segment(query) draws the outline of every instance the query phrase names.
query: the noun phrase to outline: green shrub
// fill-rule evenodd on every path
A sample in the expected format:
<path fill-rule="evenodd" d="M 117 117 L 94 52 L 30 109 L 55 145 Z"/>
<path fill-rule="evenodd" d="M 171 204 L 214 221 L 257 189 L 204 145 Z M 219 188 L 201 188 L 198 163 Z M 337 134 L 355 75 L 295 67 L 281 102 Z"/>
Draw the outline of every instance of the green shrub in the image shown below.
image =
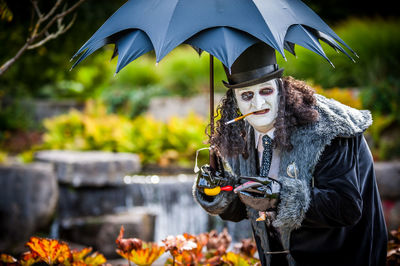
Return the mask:
<path fill-rule="evenodd" d="M 32 106 L 26 102 L 27 103 L 23 104 L 18 100 L 3 101 L 0 96 L 0 143 L 2 139 L 2 135 L 7 131 L 27 130 L 34 128 L 36 126 L 33 122 L 32 110 Z"/>
<path fill-rule="evenodd" d="M 130 152 L 139 154 L 143 163 L 158 163 L 162 165 L 175 164 L 186 166 L 193 163 L 196 150 L 204 146 L 205 136 L 204 132 L 206 125 L 206 120 L 194 114 L 184 118 L 173 117 L 166 123 L 156 120 L 149 116 L 138 116 L 133 121 L 122 115 L 111 114 L 107 114 L 104 105 L 92 102 L 89 102 L 85 112 L 71 111 L 67 114 L 48 119 L 44 122 L 46 131 L 44 137 L 44 142 L 40 149 L 96 150 L 123 152 Z"/>
<path fill-rule="evenodd" d="M 399 123 L 400 121 L 400 78 L 397 79 L 392 77 L 388 77 L 387 79 L 383 80 L 376 84 L 371 84 L 370 86 L 366 86 L 361 92 L 361 96 L 363 107 L 371 110 L 376 114 L 393 116 Z"/>
<path fill-rule="evenodd" d="M 75 81 L 67 80 L 61 80 L 63 81 L 56 82 L 53 84 L 49 84 L 41 88 L 39 95 L 41 98 L 62 99 L 68 98 L 79 99 L 85 98 L 85 92 L 86 94 L 85 88 L 83 84 Z"/>
<path fill-rule="evenodd" d="M 134 88 L 135 89 L 130 88 L 127 86 L 124 87 L 120 86 L 113 86 L 108 89 L 103 91 L 101 95 L 101 99 L 106 105 L 109 113 L 116 113 L 127 116 L 133 118 L 147 110 L 151 98 L 157 96 L 165 96 L 168 92 L 163 88 L 151 86 Z"/>
<path fill-rule="evenodd" d="M 160 84 L 162 81 L 161 74 L 157 66 L 153 53 L 149 53 L 132 62 L 115 75 L 115 79 L 112 80 L 113 85 L 120 84 L 118 85 L 137 87 L 143 87 L 156 84 Z M 116 67 L 117 59 L 115 59 L 113 63 L 113 70 L 115 71 Z"/>

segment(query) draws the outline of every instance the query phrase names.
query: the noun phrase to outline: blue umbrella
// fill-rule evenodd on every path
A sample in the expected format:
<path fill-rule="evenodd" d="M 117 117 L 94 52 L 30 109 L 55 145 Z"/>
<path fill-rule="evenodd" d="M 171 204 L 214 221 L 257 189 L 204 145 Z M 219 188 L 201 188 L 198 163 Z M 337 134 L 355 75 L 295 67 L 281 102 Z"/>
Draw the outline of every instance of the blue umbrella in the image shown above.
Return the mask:
<path fill-rule="evenodd" d="M 134 60 L 149 51 L 154 50 L 156 55 L 156 62 L 158 62 L 177 46 L 184 43 L 192 45 L 199 53 L 204 50 L 210 54 L 210 59 L 215 56 L 229 69 L 242 52 L 252 45 L 258 42 L 264 42 L 275 49 L 285 58 L 284 49 L 295 55 L 295 45 L 300 45 L 320 55 L 330 62 L 320 44 L 321 40 L 336 50 L 345 54 L 353 60 L 342 46 L 346 48 L 357 56 L 353 50 L 312 10 L 299 0 L 129 0 L 108 19 L 78 51 L 71 60 L 80 55 L 72 68 L 95 51 L 108 44 L 115 44 L 114 56 L 118 56 L 117 72 Z M 213 130 L 213 60 L 210 60 L 210 106 L 211 134 Z"/>
<path fill-rule="evenodd" d="M 82 53 L 80 58 L 75 62 L 74 67 L 85 58 L 96 50 L 109 43 L 114 43 L 119 57 L 124 50 L 124 58 L 117 68 L 117 72 L 127 64 L 146 52 L 154 49 L 157 63 L 177 46 L 183 43 L 188 43 L 208 52 L 218 58 L 226 67 L 230 68 L 236 58 L 247 48 L 256 41 L 262 41 L 274 48 L 285 57 L 284 48 L 294 54 L 294 44 L 300 45 L 324 57 L 329 61 L 319 43 L 320 39 L 334 48 L 348 55 L 339 43 L 355 54 L 319 16 L 299 0 L 130 0 L 111 16 L 79 50 L 73 58 Z M 131 43 L 128 49 L 127 42 Z"/>

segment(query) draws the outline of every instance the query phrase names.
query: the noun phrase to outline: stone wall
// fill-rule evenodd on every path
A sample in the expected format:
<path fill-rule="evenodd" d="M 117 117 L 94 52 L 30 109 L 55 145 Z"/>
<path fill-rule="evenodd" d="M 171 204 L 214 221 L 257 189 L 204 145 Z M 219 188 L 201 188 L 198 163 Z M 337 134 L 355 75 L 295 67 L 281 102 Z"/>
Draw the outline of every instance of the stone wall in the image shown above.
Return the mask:
<path fill-rule="evenodd" d="M 4 252 L 7 251 L 11 253 L 19 253 L 24 250 L 24 243 L 34 234 L 39 230 L 49 225 L 55 214 L 59 195 L 57 180 L 52 165 L 40 163 L 35 163 L 28 165 L 6 166 L 0 166 L 0 185 L 1 189 L 0 198 L 0 251 Z"/>
<path fill-rule="evenodd" d="M 166 121 L 172 116 L 185 117 L 191 112 L 193 112 L 208 119 L 209 113 L 209 95 L 204 94 L 188 98 L 178 97 L 156 97 L 151 99 L 147 113 L 147 114 L 152 116 L 158 120 Z M 215 108 L 218 104 L 224 95 L 221 94 L 215 94 L 214 98 Z"/>

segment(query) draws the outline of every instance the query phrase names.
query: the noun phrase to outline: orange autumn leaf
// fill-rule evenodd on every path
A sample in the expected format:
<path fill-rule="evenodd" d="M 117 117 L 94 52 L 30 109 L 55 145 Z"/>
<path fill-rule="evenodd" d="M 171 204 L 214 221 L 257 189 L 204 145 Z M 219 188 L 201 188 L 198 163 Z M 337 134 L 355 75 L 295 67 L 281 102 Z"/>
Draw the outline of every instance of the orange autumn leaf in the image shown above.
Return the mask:
<path fill-rule="evenodd" d="M 38 258 L 33 254 L 29 251 L 24 253 L 23 253 L 21 258 L 20 261 L 19 261 L 22 266 L 29 266 L 34 264 L 39 261 L 39 258 Z"/>
<path fill-rule="evenodd" d="M 223 262 L 227 263 L 228 265 L 237 266 L 250 266 L 248 262 L 239 254 L 233 253 L 234 252 L 229 252 L 223 256 L 221 258 Z"/>
<path fill-rule="evenodd" d="M 95 266 L 104 264 L 107 261 L 103 254 L 96 252 L 92 254 L 84 259 L 84 262 L 86 265 Z M 75 265 L 74 263 L 73 265 Z"/>
<path fill-rule="evenodd" d="M 146 243 L 139 239 L 135 238 L 126 238 L 128 239 L 123 238 L 124 230 L 123 225 L 121 227 L 119 235 L 116 240 L 117 248 L 116 252 L 121 256 L 128 260 L 133 262 L 137 265 L 150 265 L 156 260 L 165 252 L 165 248 L 155 243 Z"/>
<path fill-rule="evenodd" d="M 9 255 L 5 254 L 1 254 L 0 257 L 0 262 L 3 263 L 9 264 L 14 263 L 18 262 L 17 261 L 15 258 Z"/>
<path fill-rule="evenodd" d="M 51 239 L 34 237 L 31 237 L 30 241 L 26 243 L 34 257 L 39 259 L 41 261 L 45 262 L 50 265 L 58 263 L 62 263 L 67 260 L 72 258 L 71 251 L 66 243 Z"/>
<path fill-rule="evenodd" d="M 86 248 L 85 248 L 79 251 L 80 250 L 75 249 L 71 251 L 72 257 L 73 262 L 83 261 L 86 256 L 92 251 L 92 248 L 90 247 Z"/>
<path fill-rule="evenodd" d="M 229 265 L 236 266 L 245 266 L 256 265 L 260 265 L 260 261 L 257 259 L 245 256 L 244 255 L 231 252 L 229 252 L 227 253 L 221 257 L 221 260 L 225 263 Z"/>
<path fill-rule="evenodd" d="M 150 265 L 156 260 L 165 252 L 165 248 L 155 243 L 147 243 L 143 242 L 143 244 L 141 248 L 135 249 L 130 250 L 132 251 L 125 252 L 119 249 L 116 250 L 117 253 L 126 259 L 133 262 L 134 263 L 139 266 Z"/>
<path fill-rule="evenodd" d="M 74 262 L 70 265 L 73 266 L 86 266 L 89 264 L 86 264 L 86 263 L 82 261 L 77 261 L 79 262 Z"/>
<path fill-rule="evenodd" d="M 88 254 L 92 251 L 92 247 L 88 247 L 81 250 L 76 250 L 76 249 L 71 251 L 72 257 L 72 261 L 65 261 L 63 264 L 66 266 L 83 266 L 87 265 L 94 266 L 101 265 L 105 263 L 106 263 L 106 258 L 101 254 L 97 252 L 95 252 L 92 254 L 88 256 Z"/>

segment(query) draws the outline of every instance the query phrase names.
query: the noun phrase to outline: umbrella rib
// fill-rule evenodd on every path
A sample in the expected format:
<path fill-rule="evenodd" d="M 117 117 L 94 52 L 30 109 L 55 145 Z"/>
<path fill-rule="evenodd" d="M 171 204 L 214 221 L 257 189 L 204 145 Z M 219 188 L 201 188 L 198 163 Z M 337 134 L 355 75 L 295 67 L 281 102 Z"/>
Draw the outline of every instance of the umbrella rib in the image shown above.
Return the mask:
<path fill-rule="evenodd" d="M 265 38 L 266 36 L 269 42 L 266 43 L 269 45 L 280 53 L 283 57 L 286 61 L 286 59 L 283 47 L 283 41 L 281 45 L 280 45 L 275 38 L 275 36 L 271 29 L 270 25 L 269 24 L 265 19 L 259 8 L 258 8 L 256 3 L 252 0 L 251 2 L 254 6 L 255 10 L 257 10 L 259 16 L 261 16 L 261 17 L 264 22 L 266 26 L 269 30 L 273 38 L 272 41 L 268 36 L 264 34 L 263 35 Z"/>
<path fill-rule="evenodd" d="M 164 35 L 162 39 L 163 40 L 162 45 L 160 49 L 160 51 L 156 51 L 156 63 L 159 63 L 165 55 L 161 53 L 165 48 L 165 42 L 166 36 L 169 31 L 171 22 L 174 14 L 176 11 L 178 4 L 181 0 L 176 0 L 175 5 L 173 8 L 173 10 L 171 13 L 171 15 L 168 20 L 168 27 L 167 25 L 165 32 L 164 30 Z M 153 43 L 153 47 L 155 47 L 154 45 Z"/>

